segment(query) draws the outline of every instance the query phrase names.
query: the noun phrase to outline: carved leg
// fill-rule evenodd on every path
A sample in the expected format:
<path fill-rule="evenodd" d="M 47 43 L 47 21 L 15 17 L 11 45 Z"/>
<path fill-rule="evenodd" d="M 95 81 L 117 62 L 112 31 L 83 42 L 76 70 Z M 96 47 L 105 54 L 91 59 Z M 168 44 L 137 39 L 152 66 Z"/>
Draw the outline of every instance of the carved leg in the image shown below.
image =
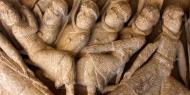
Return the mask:
<path fill-rule="evenodd" d="M 124 78 L 126 79 L 130 79 L 131 77 L 139 67 L 141 67 L 150 57 L 155 51 L 157 48 L 159 43 L 158 42 L 156 43 L 151 43 L 146 46 L 140 53 L 139 55 L 138 53 L 138 56 L 133 64 L 129 70 L 124 74 Z"/>
<path fill-rule="evenodd" d="M 177 54 L 178 60 L 178 65 L 180 77 L 181 77 L 186 86 L 188 85 L 187 74 L 187 65 L 185 55 L 185 54 L 183 45 L 180 41 Z"/>
<path fill-rule="evenodd" d="M 161 93 L 160 95 L 190 95 L 190 90 L 189 92 L 188 88 L 185 88 L 184 85 L 183 85 L 175 79 L 172 77 L 170 76 L 168 77 L 162 82 Z"/>
<path fill-rule="evenodd" d="M 122 74 L 124 70 L 124 66 L 117 71 L 117 75 L 115 84 L 118 84 L 119 83 L 122 76 Z"/>
<path fill-rule="evenodd" d="M 87 92 L 88 94 L 86 95 L 96 95 L 96 86 L 87 86 Z"/>
<path fill-rule="evenodd" d="M 74 84 L 65 84 L 66 91 L 66 95 L 75 95 L 74 92 Z"/>
<path fill-rule="evenodd" d="M 113 85 L 105 87 L 103 91 L 101 92 L 104 94 L 108 92 L 114 91 L 118 86 L 119 85 Z"/>

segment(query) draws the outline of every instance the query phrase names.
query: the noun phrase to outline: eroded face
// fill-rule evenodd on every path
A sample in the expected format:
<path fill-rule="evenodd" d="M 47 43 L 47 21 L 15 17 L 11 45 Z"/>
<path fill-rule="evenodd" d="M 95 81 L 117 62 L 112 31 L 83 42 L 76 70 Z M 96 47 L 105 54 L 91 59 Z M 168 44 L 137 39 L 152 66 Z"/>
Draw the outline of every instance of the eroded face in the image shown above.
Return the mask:
<path fill-rule="evenodd" d="M 180 7 L 174 6 L 169 6 L 165 11 L 163 15 L 163 22 L 164 26 L 168 28 L 171 32 L 175 33 L 175 34 L 179 32 L 181 27 L 182 21 L 182 17 L 184 13 L 182 9 Z"/>
<path fill-rule="evenodd" d="M 57 1 L 53 1 L 51 6 L 52 8 L 53 13 L 57 15 L 61 15 L 65 16 L 66 15 L 68 11 L 68 7 L 67 3 L 63 0 L 64 1 L 60 1 L 56 0 Z"/>
<path fill-rule="evenodd" d="M 4 23 L 5 23 L 9 26 L 11 26 L 17 23 L 20 23 L 18 22 L 22 20 L 20 18 L 16 11 L 13 11 L 9 5 L 2 1 L 0 1 L 0 11 L 1 13 L 0 18 L 3 19 Z"/>
<path fill-rule="evenodd" d="M 53 1 L 50 7 L 46 9 L 44 14 L 43 17 L 44 23 L 48 25 L 54 25 L 58 23 L 60 23 L 61 19 L 62 18 L 63 18 L 67 15 L 68 7 L 66 3 L 67 2 L 61 1 L 56 1 L 58 2 L 54 1 Z"/>
<path fill-rule="evenodd" d="M 135 22 L 136 25 L 140 30 L 145 31 L 151 29 L 153 26 L 154 25 L 158 22 L 160 15 L 159 10 L 156 8 L 152 6 L 147 6 L 144 8 L 143 9 L 136 19 Z"/>
<path fill-rule="evenodd" d="M 92 28 L 92 27 L 96 21 L 98 17 L 99 13 L 99 11 L 98 7 L 95 2 L 90 0 L 88 0 L 84 1 L 86 0 L 82 1 L 82 3 L 79 11 L 76 18 L 76 24 L 79 28 L 87 30 Z"/>
<path fill-rule="evenodd" d="M 106 14 L 105 18 L 105 22 L 108 26 L 112 28 L 116 28 L 116 29 L 122 25 L 124 21 L 121 15 L 119 15 L 117 8 L 118 7 L 113 7 L 109 9 Z"/>
<path fill-rule="evenodd" d="M 131 15 L 131 8 L 129 4 L 127 3 L 129 2 L 123 1 L 119 1 L 119 2 L 111 4 L 106 13 L 105 20 L 106 24 L 113 28 L 117 28 L 121 26 L 122 24 L 128 20 Z"/>
<path fill-rule="evenodd" d="M 97 18 L 92 11 L 91 13 L 90 10 L 83 10 L 85 11 L 80 11 L 77 15 L 76 21 L 76 25 L 80 28 L 85 29 L 90 29 L 94 24 Z"/>

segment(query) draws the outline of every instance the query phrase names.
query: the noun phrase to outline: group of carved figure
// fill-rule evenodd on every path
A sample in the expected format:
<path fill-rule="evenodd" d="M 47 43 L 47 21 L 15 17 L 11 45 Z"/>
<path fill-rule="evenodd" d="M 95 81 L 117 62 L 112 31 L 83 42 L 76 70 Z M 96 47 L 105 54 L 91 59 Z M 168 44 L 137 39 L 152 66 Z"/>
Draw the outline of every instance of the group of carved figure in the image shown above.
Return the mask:
<path fill-rule="evenodd" d="M 1 23 L 0 44 L 0 95 L 54 95 L 42 82 L 36 78 L 34 74 L 27 66 L 21 54 L 23 53 L 27 55 L 31 61 L 31 64 L 39 68 L 43 71 L 44 76 L 53 81 L 57 88 L 65 85 L 66 91 L 66 95 L 73 95 L 78 94 L 73 90 L 76 89 L 75 84 L 85 86 L 88 95 L 96 95 L 97 91 L 99 91 L 103 94 L 114 95 L 190 95 L 190 92 L 187 87 L 173 77 L 171 73 L 178 58 L 178 60 L 180 75 L 183 83 L 187 85 L 187 71 L 184 53 L 184 48 L 179 38 L 184 24 L 183 19 L 185 14 L 183 6 L 180 6 L 176 4 L 167 5 L 161 16 L 161 11 L 164 0 L 140 0 L 135 15 L 129 0 L 73 0 L 72 4 L 65 0 L 0 0 L 0 19 Z M 158 37 L 154 39 L 151 43 L 147 43 L 146 39 L 153 31 L 160 20 L 162 25 L 159 27 L 161 31 Z M 138 54 L 130 69 L 125 71 L 125 66 L 134 54 Z M 107 85 L 113 80 L 115 81 L 115 85 Z M 187 28 L 190 24 L 186 23 Z"/>

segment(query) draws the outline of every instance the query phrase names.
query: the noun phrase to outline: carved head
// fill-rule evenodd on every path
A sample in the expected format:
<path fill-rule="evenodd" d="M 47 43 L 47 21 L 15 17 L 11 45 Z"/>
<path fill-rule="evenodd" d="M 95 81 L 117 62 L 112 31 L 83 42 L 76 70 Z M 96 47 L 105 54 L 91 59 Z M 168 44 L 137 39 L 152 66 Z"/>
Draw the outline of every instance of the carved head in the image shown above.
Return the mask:
<path fill-rule="evenodd" d="M 19 13 L 13 9 L 12 10 L 11 4 L 10 4 L 5 1 L 0 1 L 0 14 L 1 12 L 0 17 L 2 19 L 3 23 L 4 23 L 9 26 L 15 25 L 16 24 L 20 22 L 21 21 L 21 17 L 17 14 Z"/>
<path fill-rule="evenodd" d="M 163 16 L 163 25 L 169 29 L 171 31 L 176 34 L 177 33 L 179 32 L 181 27 L 182 21 L 182 17 L 184 14 L 184 13 L 183 9 L 177 6 L 171 5 L 172 6 L 168 6 L 165 10 Z"/>
<path fill-rule="evenodd" d="M 128 2 L 126 1 L 121 1 L 117 2 L 112 2 L 108 9 L 107 8 L 105 19 L 106 24 L 113 28 L 117 28 L 116 29 L 122 25 L 128 20 L 132 13 L 131 7 L 130 6 Z"/>
<path fill-rule="evenodd" d="M 65 17 L 66 16 L 68 11 L 68 7 L 67 3 L 63 0 L 64 1 L 57 0 L 55 0 L 51 2 L 51 6 L 48 8 L 47 8 L 43 17 L 45 17 L 43 19 L 46 24 L 49 25 L 54 25 L 56 23 L 60 22 L 60 19 Z M 53 18 L 56 16 L 56 17 L 60 17 L 56 19 L 57 18 Z"/>
<path fill-rule="evenodd" d="M 56 1 L 52 1 L 52 6 L 51 4 L 52 10 L 56 15 L 64 15 L 65 16 L 66 15 L 68 11 L 68 7 L 67 3 L 63 0 L 54 0 Z"/>
<path fill-rule="evenodd" d="M 149 30 L 158 22 L 160 15 L 159 9 L 153 6 L 145 6 L 137 17 L 135 21 L 135 24 L 138 29 L 142 31 L 146 31 Z"/>
<path fill-rule="evenodd" d="M 99 13 L 99 11 L 98 7 L 95 2 L 88 0 L 84 0 L 86 1 L 82 1 L 82 4 L 76 18 L 76 24 L 79 28 L 86 29 L 90 29 L 96 21 L 98 17 Z"/>

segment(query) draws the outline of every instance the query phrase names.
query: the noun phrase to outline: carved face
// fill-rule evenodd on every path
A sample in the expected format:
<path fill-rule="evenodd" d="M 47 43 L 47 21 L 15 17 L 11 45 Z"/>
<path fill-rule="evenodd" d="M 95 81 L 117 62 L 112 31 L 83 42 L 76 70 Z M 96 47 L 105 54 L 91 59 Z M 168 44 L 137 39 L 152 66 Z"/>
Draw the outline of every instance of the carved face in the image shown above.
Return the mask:
<path fill-rule="evenodd" d="M 117 28 L 116 29 L 120 26 L 121 26 L 121 25 L 124 21 L 122 17 L 118 14 L 117 8 L 113 7 L 109 9 L 106 14 L 105 21 L 107 25 L 113 28 Z"/>
<path fill-rule="evenodd" d="M 163 24 L 171 31 L 176 34 L 177 33 L 179 32 L 181 27 L 182 21 L 182 17 L 184 13 L 182 9 L 180 7 L 174 6 L 169 6 L 165 11 L 163 15 Z"/>
<path fill-rule="evenodd" d="M 67 2 L 61 1 L 56 1 L 58 2 L 53 1 L 50 7 L 46 9 L 46 11 L 43 17 L 45 17 L 43 19 L 45 23 L 45 24 L 49 25 L 53 25 L 60 22 L 60 19 L 65 17 L 67 13 L 68 9 L 68 7 L 66 3 Z"/>
<path fill-rule="evenodd" d="M 131 8 L 129 4 L 127 3 L 129 2 L 123 1 L 121 1 L 119 2 L 115 3 L 117 4 L 113 3 L 115 4 L 111 4 L 106 13 L 105 19 L 106 25 L 107 23 L 110 27 L 114 28 L 117 28 L 121 26 L 122 24 L 128 20 L 131 14 Z"/>
<path fill-rule="evenodd" d="M 64 16 L 66 15 L 68 11 L 68 7 L 67 3 L 63 0 L 64 1 L 60 1 L 56 0 L 57 1 L 53 1 L 51 7 L 52 7 L 52 11 L 57 15 L 61 15 L 60 14 Z"/>
<path fill-rule="evenodd" d="M 93 25 L 97 19 L 98 15 L 98 8 L 93 2 L 93 1 L 89 2 L 84 2 L 81 6 L 81 8 L 78 14 L 77 13 L 76 21 L 76 25 L 81 28 L 84 29 L 90 29 Z"/>
<path fill-rule="evenodd" d="M 158 9 L 152 6 L 147 6 L 144 8 L 143 9 L 136 19 L 135 22 L 136 26 L 141 30 L 144 31 L 149 30 L 152 26 L 156 24 L 159 19 L 160 16 L 159 11 Z"/>
<path fill-rule="evenodd" d="M 76 21 L 76 25 L 81 28 L 84 29 L 90 29 L 93 25 L 95 22 L 97 17 L 93 14 L 95 13 L 93 13 L 88 10 L 83 10 L 85 11 L 80 11 L 77 16 Z"/>
<path fill-rule="evenodd" d="M 2 14 L 1 16 L 0 14 L 0 18 L 4 20 L 4 24 L 5 23 L 9 26 L 11 26 L 17 23 L 19 23 L 20 19 L 21 20 L 19 16 L 15 14 L 17 14 L 17 12 L 12 10 L 10 6 L 8 4 L 4 4 L 6 3 L 2 1 L 0 3 L 1 8 L 0 6 L 0 11 Z"/>

